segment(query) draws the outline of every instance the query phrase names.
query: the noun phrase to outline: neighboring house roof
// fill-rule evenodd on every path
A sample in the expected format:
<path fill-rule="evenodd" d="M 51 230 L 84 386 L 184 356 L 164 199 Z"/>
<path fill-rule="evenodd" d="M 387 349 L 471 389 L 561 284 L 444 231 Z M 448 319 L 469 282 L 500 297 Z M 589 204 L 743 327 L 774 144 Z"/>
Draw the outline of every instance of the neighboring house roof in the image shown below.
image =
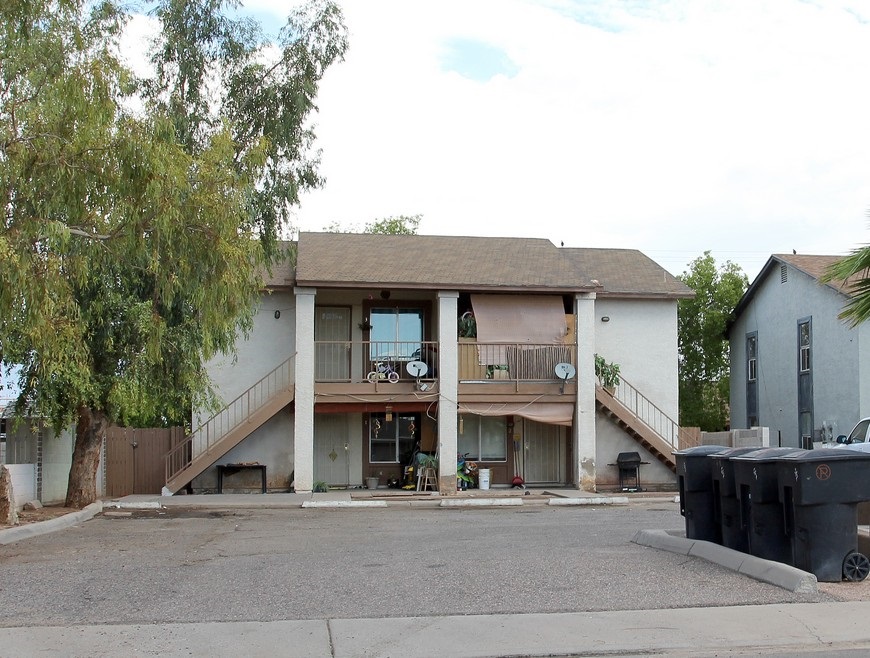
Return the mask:
<path fill-rule="evenodd" d="M 559 293 L 589 291 L 605 296 L 691 297 L 694 292 L 638 250 L 560 248 L 545 239 L 454 236 L 396 235 L 304 232 L 299 235 L 295 285 L 317 287 L 386 287 L 413 289 L 435 289 L 488 290 Z M 273 286 L 292 285 L 287 278 L 279 282 L 279 273 L 274 272 L 268 283 Z"/>
<path fill-rule="evenodd" d="M 850 298 L 852 286 L 859 277 L 851 277 L 845 281 L 837 280 L 822 284 L 820 280 L 830 266 L 844 257 L 842 256 L 822 255 L 786 254 L 772 254 L 766 263 L 747 290 L 733 311 L 732 318 L 728 329 L 749 305 L 764 281 L 770 274 L 772 270 L 777 269 L 784 265 L 789 266 L 805 274 L 820 285 L 824 285 Z"/>

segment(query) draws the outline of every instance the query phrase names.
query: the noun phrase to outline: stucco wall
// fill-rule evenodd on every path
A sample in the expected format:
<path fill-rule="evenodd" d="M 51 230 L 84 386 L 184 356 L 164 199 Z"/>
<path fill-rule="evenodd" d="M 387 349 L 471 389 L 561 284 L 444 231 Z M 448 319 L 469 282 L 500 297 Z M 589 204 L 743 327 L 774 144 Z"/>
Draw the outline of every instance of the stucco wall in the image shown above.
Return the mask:
<path fill-rule="evenodd" d="M 247 337 L 241 337 L 237 342 L 237 358 L 234 362 L 231 356 L 218 356 L 207 364 L 207 369 L 212 379 L 216 392 L 225 403 L 229 403 L 292 355 L 294 351 L 295 301 L 292 292 L 281 291 L 264 296 L 254 319 L 253 329 Z M 280 317 L 275 317 L 276 310 L 280 312 Z"/>
<path fill-rule="evenodd" d="M 620 373 L 626 380 L 674 420 L 678 421 L 679 399 L 677 346 L 677 302 L 672 300 L 611 300 L 598 298 L 595 307 L 595 352 L 609 361 L 620 364 Z M 610 319 L 606 322 L 602 321 L 603 316 Z"/>
<path fill-rule="evenodd" d="M 814 429 L 820 428 L 824 420 L 834 425 L 834 435 L 847 432 L 867 409 L 868 402 L 862 402 L 862 392 L 867 390 L 867 374 L 860 374 L 860 337 L 867 329 L 852 330 L 837 317 L 845 301 L 845 296 L 790 267 L 786 283 L 781 282 L 779 267 L 774 267 L 766 278 L 758 283 L 755 296 L 734 324 L 729 334 L 731 362 L 731 427 L 747 428 L 746 383 L 747 379 L 746 338 L 748 333 L 757 332 L 758 402 L 759 425 L 769 427 L 771 445 L 800 446 L 797 405 L 798 367 L 798 321 L 812 318 L 812 360 Z"/>
<path fill-rule="evenodd" d="M 599 414 L 596 419 L 597 448 L 596 481 L 596 488 L 599 492 L 618 489 L 619 473 L 615 464 L 618 454 L 622 452 L 638 452 L 643 462 L 650 462 L 641 466 L 639 473 L 641 488 L 652 490 L 674 490 L 677 484 L 676 475 L 653 455 L 606 417 Z"/>
<path fill-rule="evenodd" d="M 41 458 L 42 476 L 40 501 L 45 504 L 62 502 L 66 496 L 73 449 L 73 434 L 71 429 L 65 430 L 56 436 L 51 429 L 44 427 L 35 430 L 32 424 L 26 421 L 19 424 L 13 430 L 11 421 L 7 435 L 7 461 L 11 464 L 38 464 L 40 459 L 39 447 L 41 431 L 42 435 L 42 447 Z M 103 495 L 103 461 L 101 458 L 96 478 L 98 495 Z M 34 481 L 34 492 L 29 499 L 36 498 L 37 483 Z M 16 493 L 16 498 L 23 494 Z"/>
<path fill-rule="evenodd" d="M 292 414 L 288 408 L 277 414 L 219 460 L 191 483 L 194 493 L 216 491 L 218 482 L 217 464 L 256 462 L 266 465 L 267 483 L 267 491 L 284 492 L 289 491 L 294 466 L 293 461 L 294 431 Z M 245 492 L 260 492 L 260 474 L 254 471 L 236 473 L 230 478 L 225 478 L 223 491 L 230 494 L 234 491 Z"/>

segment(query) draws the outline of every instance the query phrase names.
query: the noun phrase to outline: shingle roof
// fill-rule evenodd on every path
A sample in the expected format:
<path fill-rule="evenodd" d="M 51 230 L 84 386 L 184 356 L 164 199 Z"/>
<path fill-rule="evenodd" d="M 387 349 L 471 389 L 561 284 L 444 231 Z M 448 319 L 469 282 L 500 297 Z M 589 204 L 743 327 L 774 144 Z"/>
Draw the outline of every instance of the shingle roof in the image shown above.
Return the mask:
<path fill-rule="evenodd" d="M 803 272 L 815 279 L 820 280 L 822 276 L 826 273 L 830 266 L 843 258 L 843 256 L 821 255 L 787 254 L 774 254 L 772 258 L 786 263 Z M 851 285 L 860 277 L 851 277 L 845 281 L 840 280 L 831 281 L 828 285 L 847 295 L 850 295 Z"/>
<path fill-rule="evenodd" d="M 451 236 L 352 234 L 303 232 L 299 235 L 295 285 L 318 287 L 356 287 L 389 286 L 395 288 L 562 292 L 595 291 L 602 295 L 688 297 L 693 294 L 689 288 L 639 251 L 619 249 L 561 249 L 546 239 Z M 269 281 L 270 286 L 292 285 L 273 276 Z"/>
<path fill-rule="evenodd" d="M 583 276 L 596 279 L 603 287 L 604 293 L 610 296 L 630 295 L 663 296 L 689 298 L 694 296 L 694 291 L 640 251 L 627 249 L 580 248 L 562 249 L 583 273 Z"/>
<path fill-rule="evenodd" d="M 728 333 L 733 325 L 750 303 L 773 269 L 785 264 L 794 268 L 818 282 L 823 275 L 832 264 L 843 258 L 843 256 L 792 254 L 772 254 L 750 285 L 733 311 L 731 320 L 729 320 Z M 846 296 L 851 296 L 851 284 L 859 277 L 851 277 L 845 281 L 837 280 L 823 284 Z"/>

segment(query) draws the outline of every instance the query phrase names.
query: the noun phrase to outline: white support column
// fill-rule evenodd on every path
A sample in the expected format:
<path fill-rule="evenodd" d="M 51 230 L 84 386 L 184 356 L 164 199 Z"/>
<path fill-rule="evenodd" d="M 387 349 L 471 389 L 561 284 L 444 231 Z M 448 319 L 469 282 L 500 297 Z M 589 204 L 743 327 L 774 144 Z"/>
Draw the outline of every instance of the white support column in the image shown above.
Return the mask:
<path fill-rule="evenodd" d="M 315 300 L 316 290 L 312 288 L 294 288 L 296 301 L 295 326 L 295 403 L 294 426 L 294 454 L 295 488 L 297 492 L 311 492 L 313 488 L 314 474 L 314 361 L 315 355 L 314 336 Z"/>
<path fill-rule="evenodd" d="M 595 492 L 596 474 L 596 417 L 594 356 L 595 352 L 595 293 L 579 293 L 575 298 L 577 349 L 577 395 L 573 433 L 574 448 L 573 479 L 578 489 Z"/>
<path fill-rule="evenodd" d="M 458 307 L 458 291 L 439 291 L 438 296 L 438 317 L 439 361 L 438 380 L 439 384 L 438 429 L 439 489 L 442 494 L 456 493 L 457 417 L 458 383 L 458 333 L 457 329 Z"/>

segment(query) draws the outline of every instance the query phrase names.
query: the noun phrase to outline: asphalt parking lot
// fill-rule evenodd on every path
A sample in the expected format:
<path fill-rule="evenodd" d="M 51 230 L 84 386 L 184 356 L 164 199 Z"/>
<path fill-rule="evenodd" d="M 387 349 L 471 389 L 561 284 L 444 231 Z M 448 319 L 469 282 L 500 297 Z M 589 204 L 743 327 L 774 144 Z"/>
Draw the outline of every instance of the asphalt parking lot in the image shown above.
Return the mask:
<path fill-rule="evenodd" d="M 483 508 L 283 509 L 172 509 L 108 512 L 74 527 L 0 547 L 3 577 L 0 583 L 1 626 L 359 618 L 629 610 L 835 601 L 839 598 L 825 590 L 812 594 L 796 594 L 749 578 L 703 560 L 639 546 L 630 541 L 637 530 L 681 528 L 684 522 L 675 503 L 658 502 L 620 506 Z"/>

